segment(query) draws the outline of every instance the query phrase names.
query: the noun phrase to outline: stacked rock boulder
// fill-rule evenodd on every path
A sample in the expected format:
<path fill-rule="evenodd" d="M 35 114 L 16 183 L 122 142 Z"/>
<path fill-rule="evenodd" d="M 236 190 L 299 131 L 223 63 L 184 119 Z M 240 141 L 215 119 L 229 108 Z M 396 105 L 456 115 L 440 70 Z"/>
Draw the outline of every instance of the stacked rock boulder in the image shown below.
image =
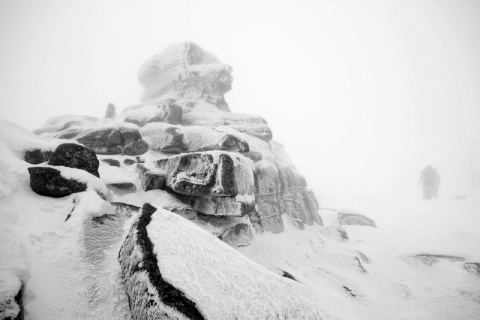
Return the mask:
<path fill-rule="evenodd" d="M 249 244 L 254 233 L 268 231 L 274 233 L 283 232 L 285 219 L 289 219 L 293 225 L 303 230 L 305 224 L 323 224 L 317 212 L 319 206 L 313 192 L 307 188 L 306 180 L 298 172 L 287 156 L 282 145 L 272 141 L 273 134 L 265 119 L 259 116 L 231 112 L 224 96 L 231 88 L 232 78 L 232 68 L 191 42 L 184 42 L 169 47 L 145 62 L 139 72 L 139 81 L 144 90 L 139 104 L 127 107 L 118 115 L 112 103 L 108 105 L 104 118 L 100 119 L 84 116 L 67 116 L 50 119 L 44 128 L 38 129 L 37 133 L 47 137 L 73 139 L 91 149 L 99 156 L 102 163 L 114 164 L 121 170 L 135 168 L 140 178 L 136 188 L 131 187 L 129 192 L 147 192 L 157 189 L 165 190 L 178 199 L 179 206 L 166 208 L 195 222 L 234 247 Z M 103 155 L 114 155 L 116 159 L 102 159 Z"/>
<path fill-rule="evenodd" d="M 105 258 L 105 248 L 122 244 L 118 256 L 122 279 L 133 319 L 239 319 L 294 318 L 317 319 L 323 318 L 315 301 L 310 299 L 308 290 L 292 276 L 280 276 L 248 260 L 234 248 L 250 245 L 256 234 L 282 232 L 287 224 L 303 230 L 305 225 L 322 224 L 315 196 L 288 157 L 282 145 L 273 141 L 273 134 L 265 119 L 259 116 L 231 112 L 224 96 L 231 88 L 233 69 L 193 43 L 186 42 L 171 46 L 144 63 L 139 72 L 139 81 L 144 89 L 140 104 L 124 108 L 119 114 L 113 104 L 109 104 L 103 118 L 69 115 L 50 119 L 43 128 L 36 130 L 37 134 L 47 138 L 76 140 L 78 144 L 60 143 L 55 150 L 31 150 L 25 153 L 25 160 L 36 166 L 29 168 L 32 189 L 39 194 L 52 197 L 63 197 L 102 184 L 109 196 L 96 190 L 106 203 L 101 211 L 85 218 L 83 232 L 86 261 L 97 268 Z M 131 217 L 133 221 L 125 235 L 124 223 Z M 66 220 L 76 213 L 74 207 Z"/>

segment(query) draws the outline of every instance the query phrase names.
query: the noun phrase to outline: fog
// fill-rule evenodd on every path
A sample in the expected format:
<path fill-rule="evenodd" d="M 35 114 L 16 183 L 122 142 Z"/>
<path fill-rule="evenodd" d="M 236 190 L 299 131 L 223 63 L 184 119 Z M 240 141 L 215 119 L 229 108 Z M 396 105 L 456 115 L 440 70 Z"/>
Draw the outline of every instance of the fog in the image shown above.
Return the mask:
<path fill-rule="evenodd" d="M 142 89 L 137 81 L 137 70 L 146 59 L 173 43 L 191 40 L 233 67 L 233 89 L 225 97 L 232 111 L 263 115 L 270 124 L 276 141 L 281 142 L 311 187 L 321 198 L 384 197 L 394 195 L 420 198 L 422 190 L 416 185 L 421 171 L 428 163 L 439 170 L 442 180 L 439 198 L 480 192 L 480 20 L 480 2 L 475 0 L 355 1 L 41 1 L 1 0 L 0 8 L 0 117 L 31 129 L 40 126 L 49 117 L 70 113 L 102 116 L 108 102 L 114 103 L 118 110 L 138 102 Z"/>

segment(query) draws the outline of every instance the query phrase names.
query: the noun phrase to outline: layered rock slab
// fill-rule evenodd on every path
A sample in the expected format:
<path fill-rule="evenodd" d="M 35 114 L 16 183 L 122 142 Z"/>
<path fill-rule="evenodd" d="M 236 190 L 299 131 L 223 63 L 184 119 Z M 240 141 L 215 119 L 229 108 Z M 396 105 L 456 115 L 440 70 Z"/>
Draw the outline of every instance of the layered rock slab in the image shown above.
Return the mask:
<path fill-rule="evenodd" d="M 235 196 L 239 194 L 252 195 L 254 183 L 252 169 L 247 159 L 239 154 L 224 152 L 219 152 L 214 151 L 210 152 L 188 153 L 163 159 L 157 160 L 156 165 L 159 171 L 165 173 L 166 179 L 166 186 L 177 193 L 190 196 Z"/>
<path fill-rule="evenodd" d="M 133 319 L 158 319 L 163 317 L 169 319 L 278 319 L 323 319 L 323 315 L 314 301 L 310 297 L 308 289 L 302 285 L 275 274 L 248 259 L 240 253 L 185 219 L 166 210 L 158 210 L 147 204 L 142 207 L 140 215 L 131 228 L 119 255 L 123 278 L 126 284 Z"/>

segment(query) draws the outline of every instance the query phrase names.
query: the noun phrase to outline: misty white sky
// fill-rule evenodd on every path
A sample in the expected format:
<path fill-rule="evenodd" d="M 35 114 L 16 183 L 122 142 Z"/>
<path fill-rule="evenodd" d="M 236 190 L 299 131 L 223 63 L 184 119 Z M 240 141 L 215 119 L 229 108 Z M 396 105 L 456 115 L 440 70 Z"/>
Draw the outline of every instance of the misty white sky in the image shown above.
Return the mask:
<path fill-rule="evenodd" d="M 442 177 L 440 196 L 472 193 L 471 161 L 479 194 L 480 186 L 480 1 L 472 0 L 292 1 L 177 1 L 44 1 L 0 0 L 0 117 L 31 129 L 40 126 L 48 117 L 72 113 L 102 116 L 109 101 L 119 109 L 138 102 L 142 89 L 137 81 L 137 71 L 145 60 L 171 44 L 183 41 L 193 41 L 233 67 L 233 89 L 225 96 L 233 112 L 261 114 L 271 125 L 275 140 L 282 143 L 309 184 L 319 196 L 344 197 L 387 195 L 392 192 L 420 196 L 420 190 L 416 185 L 420 170 L 429 163 L 438 168 Z"/>

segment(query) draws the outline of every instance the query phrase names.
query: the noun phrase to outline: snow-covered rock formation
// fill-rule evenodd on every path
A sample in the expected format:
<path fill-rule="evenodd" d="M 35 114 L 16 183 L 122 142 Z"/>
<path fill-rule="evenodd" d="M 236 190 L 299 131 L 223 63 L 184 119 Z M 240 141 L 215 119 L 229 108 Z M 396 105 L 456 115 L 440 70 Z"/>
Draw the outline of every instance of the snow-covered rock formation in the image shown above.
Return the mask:
<path fill-rule="evenodd" d="M 73 206 L 65 218 L 65 223 L 80 223 L 83 254 L 79 257 L 92 269 L 98 269 L 106 258 L 104 251 L 111 245 L 120 246 L 118 259 L 132 318 L 137 319 L 232 319 L 297 318 L 322 319 L 321 308 L 308 297 L 308 289 L 300 283 L 285 278 L 250 261 L 233 248 L 249 246 L 255 237 L 265 232 L 278 233 L 283 231 L 285 223 L 302 230 L 308 225 L 322 225 L 315 196 L 289 159 L 281 145 L 272 141 L 272 132 L 263 117 L 230 112 L 223 94 L 231 89 L 231 68 L 193 43 L 186 42 L 171 46 L 145 62 L 139 72 L 139 82 L 145 88 L 140 104 L 126 108 L 118 114 L 114 105 L 108 104 L 104 118 L 70 115 L 52 118 L 34 132 L 51 143 L 47 147 L 39 145 L 20 150 L 20 157 L 30 164 L 28 168 L 31 189 L 39 195 L 54 198 L 74 196 Z M 102 206 L 89 213 L 79 211 L 84 193 L 95 194 Z M 188 272 L 179 272 L 180 265 L 187 267 Z"/>
<path fill-rule="evenodd" d="M 368 212 L 368 217 L 355 210 L 321 209 L 324 226 L 315 196 L 280 144 L 272 140 L 272 132 L 263 117 L 230 112 L 224 96 L 231 86 L 231 68 L 192 43 L 182 43 L 168 48 L 145 63 L 138 75 L 145 92 L 140 103 L 117 112 L 116 107 L 110 103 L 102 118 L 69 115 L 52 118 L 33 134 L 11 123 L 0 120 L 0 319 L 32 320 L 65 319 L 73 320 L 192 319 L 477 319 L 480 311 L 480 238 L 478 228 L 480 197 L 441 203 L 374 202 L 360 205 L 360 212 Z"/>
<path fill-rule="evenodd" d="M 157 189 L 166 190 L 178 199 L 179 206 L 168 208 L 185 216 L 201 225 L 211 225 L 206 229 L 218 237 L 232 239 L 236 224 L 242 224 L 236 230 L 243 230 L 242 234 L 252 234 L 252 227 L 258 232 L 268 231 L 276 233 L 283 231 L 283 219 L 291 219 L 300 229 L 304 224 L 323 223 L 317 212 L 318 204 L 313 192 L 307 188 L 306 180 L 298 173 L 280 144 L 271 141 L 272 133 L 266 121 L 261 117 L 230 112 L 223 95 L 232 87 L 231 67 L 220 62 L 216 57 L 189 41 L 171 46 L 145 62 L 139 72 L 139 81 L 145 90 L 140 104 L 125 108 L 118 116 L 113 105 L 109 104 L 105 118 L 97 121 L 93 117 L 79 116 L 66 116 L 48 120 L 44 128 L 35 131 L 44 137 L 74 139 L 95 151 L 103 162 L 119 161 L 118 170 L 128 175 L 133 169 L 121 166 L 119 162 L 134 161 L 138 179 L 118 181 L 105 181 L 108 187 L 117 195 Z M 230 239 L 229 244 L 248 244 L 245 239 L 239 242 Z M 44 158 L 44 154 L 36 155 L 37 162 Z M 101 157 L 104 155 L 115 155 L 117 159 Z M 131 156 L 141 156 L 132 160 Z"/>

